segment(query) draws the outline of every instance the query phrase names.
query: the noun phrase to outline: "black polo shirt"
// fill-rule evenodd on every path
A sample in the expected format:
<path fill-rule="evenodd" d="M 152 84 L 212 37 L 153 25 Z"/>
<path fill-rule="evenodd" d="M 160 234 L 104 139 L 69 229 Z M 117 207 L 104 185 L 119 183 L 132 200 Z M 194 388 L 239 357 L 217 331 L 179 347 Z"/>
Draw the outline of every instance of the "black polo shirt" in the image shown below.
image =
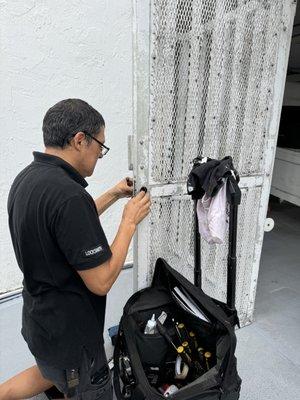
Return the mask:
<path fill-rule="evenodd" d="M 80 365 L 81 351 L 84 346 L 92 356 L 103 339 L 103 331 L 106 301 L 106 296 L 96 296 L 86 288 L 77 271 L 89 269 L 100 265 L 112 256 L 106 237 L 101 226 L 94 201 L 85 189 L 87 182 L 71 165 L 58 157 L 34 151 L 34 161 L 21 172 L 14 181 L 9 194 L 8 202 L 9 224 L 12 240 L 18 264 L 24 276 L 23 285 L 23 298 L 22 333 L 33 355 L 53 366 L 60 368 L 73 368 Z"/>

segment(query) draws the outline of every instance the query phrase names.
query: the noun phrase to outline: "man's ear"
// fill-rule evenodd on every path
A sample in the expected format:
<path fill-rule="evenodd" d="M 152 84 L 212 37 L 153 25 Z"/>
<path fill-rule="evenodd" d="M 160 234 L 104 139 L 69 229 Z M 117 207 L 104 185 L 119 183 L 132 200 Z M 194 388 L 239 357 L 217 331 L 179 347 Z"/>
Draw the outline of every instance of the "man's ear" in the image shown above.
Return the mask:
<path fill-rule="evenodd" d="M 74 137 L 74 147 L 78 150 L 80 149 L 80 145 L 81 147 L 84 143 L 84 139 L 85 141 L 86 135 L 82 132 L 80 131 L 76 133 Z"/>

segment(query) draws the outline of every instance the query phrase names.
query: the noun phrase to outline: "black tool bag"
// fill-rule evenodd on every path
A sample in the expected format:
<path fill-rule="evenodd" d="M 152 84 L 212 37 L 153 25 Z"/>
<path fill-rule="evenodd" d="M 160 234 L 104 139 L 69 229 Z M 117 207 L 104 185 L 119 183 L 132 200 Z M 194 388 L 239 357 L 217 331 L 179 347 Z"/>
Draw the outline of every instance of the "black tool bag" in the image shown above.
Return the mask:
<path fill-rule="evenodd" d="M 135 400 L 158 400 L 166 397 L 166 386 L 176 385 L 175 390 L 168 398 L 183 400 L 196 400 L 200 399 L 215 400 L 235 400 L 239 398 L 241 380 L 237 373 L 235 353 L 236 344 L 235 325 L 240 325 L 234 305 L 235 287 L 235 246 L 236 240 L 237 206 L 240 201 L 239 189 L 234 179 L 228 178 L 228 200 L 230 204 L 230 209 L 228 271 L 228 283 L 227 304 L 210 297 L 203 292 L 201 288 L 200 245 L 199 235 L 197 231 L 197 218 L 195 212 L 195 284 L 193 284 L 175 270 L 161 257 L 157 260 L 151 286 L 135 293 L 126 303 L 120 323 L 114 351 L 114 388 L 118 400 L 130 399 Z M 178 326 L 175 321 L 185 325 L 187 335 L 192 332 L 195 336 L 197 342 L 189 342 L 191 359 L 192 360 L 187 377 L 183 381 L 175 378 L 175 360 L 178 356 L 176 349 L 178 345 Z M 144 330 L 147 322 L 154 313 L 157 318 L 164 311 L 168 316 L 164 324 L 169 338 L 159 332 L 152 334 L 145 334 Z M 173 288 L 177 288 L 191 300 L 201 314 L 195 314 L 182 303 Z M 194 198 L 196 211 L 196 198 Z M 171 346 L 170 341 L 176 345 Z"/>
<path fill-rule="evenodd" d="M 235 355 L 236 339 L 234 327 L 238 322 L 236 312 L 229 309 L 227 305 L 211 298 L 192 284 L 181 275 L 169 266 L 165 260 L 159 258 L 156 263 L 155 271 L 151 287 L 139 291 L 130 298 L 124 308 L 124 313 L 121 320 L 114 355 L 114 386 L 117 399 L 152 400 L 165 398 L 151 383 L 151 372 L 147 369 L 152 367 L 152 376 L 155 372 L 155 368 L 162 370 L 166 364 L 168 357 L 174 351 L 160 334 L 147 335 L 143 333 L 144 322 L 150 318 L 154 312 L 157 316 L 162 311 L 170 312 L 195 332 L 199 344 L 214 354 L 209 370 L 197 379 L 180 389 L 169 397 L 180 400 L 217 399 L 231 400 L 238 399 L 241 381 L 237 373 Z M 209 319 L 210 323 L 203 321 L 184 310 L 177 302 L 172 293 L 174 285 L 185 290 Z M 127 357 L 128 361 L 125 372 L 122 358 Z"/>

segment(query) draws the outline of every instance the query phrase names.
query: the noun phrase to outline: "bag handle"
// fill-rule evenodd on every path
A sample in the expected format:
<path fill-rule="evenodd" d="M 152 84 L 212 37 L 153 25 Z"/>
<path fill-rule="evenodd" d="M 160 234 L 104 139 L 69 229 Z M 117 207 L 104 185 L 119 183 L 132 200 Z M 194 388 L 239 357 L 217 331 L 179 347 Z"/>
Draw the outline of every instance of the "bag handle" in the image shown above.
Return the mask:
<path fill-rule="evenodd" d="M 233 176 L 229 176 L 227 180 L 227 200 L 229 204 L 230 208 L 229 217 L 229 246 L 227 264 L 227 304 L 230 309 L 235 309 L 236 278 L 236 254 L 237 232 L 238 210 L 238 206 L 241 201 L 241 191 L 236 180 Z"/>

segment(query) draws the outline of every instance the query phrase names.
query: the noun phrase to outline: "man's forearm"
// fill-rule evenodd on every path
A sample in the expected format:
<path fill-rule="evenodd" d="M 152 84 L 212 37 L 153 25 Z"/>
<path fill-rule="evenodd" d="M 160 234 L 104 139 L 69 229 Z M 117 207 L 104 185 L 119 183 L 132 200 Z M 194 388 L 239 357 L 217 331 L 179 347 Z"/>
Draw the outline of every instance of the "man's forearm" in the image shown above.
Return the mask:
<path fill-rule="evenodd" d="M 111 189 L 110 189 L 102 195 L 94 200 L 98 213 L 99 216 L 105 211 L 113 204 L 119 199 L 119 197 L 117 193 L 116 193 Z"/>
<path fill-rule="evenodd" d="M 122 269 L 125 262 L 129 247 L 136 228 L 135 225 L 124 223 L 126 222 L 121 222 L 116 236 L 110 248 L 111 248 L 112 256 L 102 272 L 106 275 L 105 278 L 102 274 L 102 278 L 106 282 L 107 286 L 107 291 L 109 291 L 112 286 L 120 273 Z"/>

